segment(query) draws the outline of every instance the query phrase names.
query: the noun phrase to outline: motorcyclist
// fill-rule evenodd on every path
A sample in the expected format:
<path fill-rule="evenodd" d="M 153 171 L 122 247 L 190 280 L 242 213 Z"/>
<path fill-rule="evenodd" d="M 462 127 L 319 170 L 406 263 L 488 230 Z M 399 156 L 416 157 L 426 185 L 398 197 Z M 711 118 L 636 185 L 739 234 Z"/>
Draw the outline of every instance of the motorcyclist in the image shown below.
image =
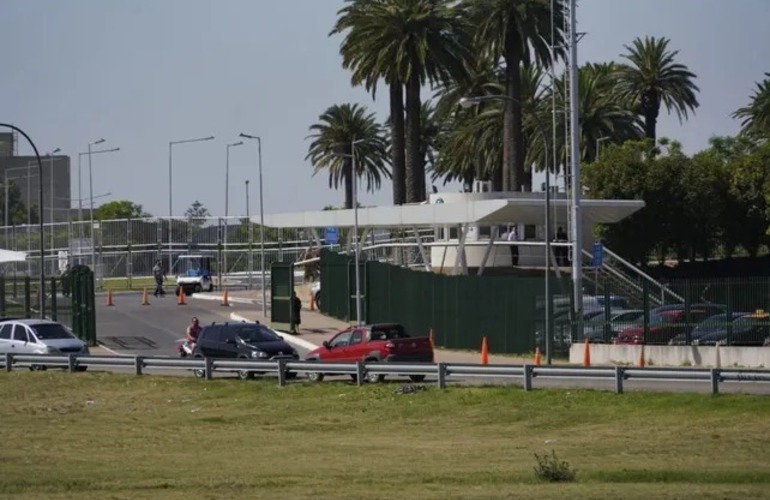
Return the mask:
<path fill-rule="evenodd" d="M 198 338 L 201 328 L 197 317 L 192 317 L 191 323 L 188 327 L 186 331 L 186 340 L 191 350 L 192 350 L 197 342 Z"/>

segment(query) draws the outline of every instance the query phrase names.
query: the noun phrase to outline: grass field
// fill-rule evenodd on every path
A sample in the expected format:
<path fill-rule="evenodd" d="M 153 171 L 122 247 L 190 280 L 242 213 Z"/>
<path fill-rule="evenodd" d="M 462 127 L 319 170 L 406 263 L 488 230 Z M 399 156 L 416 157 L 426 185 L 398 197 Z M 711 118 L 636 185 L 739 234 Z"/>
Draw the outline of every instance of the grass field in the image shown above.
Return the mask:
<path fill-rule="evenodd" d="M 25 498 L 131 499 L 140 498 L 384 498 L 477 499 L 516 498 L 703 498 L 770 498 L 770 397 L 735 395 L 612 393 L 587 391 L 541 390 L 526 393 L 515 387 L 455 387 L 442 391 L 432 388 L 412 394 L 394 394 L 399 384 L 358 387 L 345 383 L 293 384 L 280 389 L 274 381 L 200 380 L 185 377 L 133 376 L 94 373 L 72 374 L 51 371 L 0 373 L 0 497 Z M 576 483 L 545 483 L 534 478 L 535 455 L 553 451 L 578 471 Z"/>

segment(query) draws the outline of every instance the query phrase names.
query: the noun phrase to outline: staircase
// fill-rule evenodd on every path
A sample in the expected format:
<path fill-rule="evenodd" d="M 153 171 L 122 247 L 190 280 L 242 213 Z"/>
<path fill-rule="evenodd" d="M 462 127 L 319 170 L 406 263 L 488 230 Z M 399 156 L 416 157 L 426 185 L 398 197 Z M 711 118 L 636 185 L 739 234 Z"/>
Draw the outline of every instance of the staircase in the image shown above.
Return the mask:
<path fill-rule="evenodd" d="M 641 308 L 644 304 L 644 293 L 647 289 L 650 305 L 654 307 L 665 304 L 684 303 L 684 298 L 674 292 L 647 274 L 606 247 L 604 247 L 603 261 L 601 267 L 584 267 L 583 277 L 585 289 L 592 294 L 604 294 L 606 288 L 612 294 L 626 297 L 630 307 Z M 590 261 L 592 257 L 590 252 L 583 250 L 583 254 Z"/>

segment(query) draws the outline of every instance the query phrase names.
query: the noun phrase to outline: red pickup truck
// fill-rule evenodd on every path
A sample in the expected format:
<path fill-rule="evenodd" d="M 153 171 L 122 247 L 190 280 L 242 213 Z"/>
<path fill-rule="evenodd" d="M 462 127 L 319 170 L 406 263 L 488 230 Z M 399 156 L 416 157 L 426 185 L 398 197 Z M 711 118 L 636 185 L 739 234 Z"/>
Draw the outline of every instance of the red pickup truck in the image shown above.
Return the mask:
<path fill-rule="evenodd" d="M 335 362 L 423 362 L 432 363 L 434 358 L 433 347 L 428 337 L 410 337 L 401 324 L 389 324 L 377 324 L 348 328 L 338 333 L 331 340 L 323 342 L 323 346 L 310 351 L 307 356 L 306 361 Z M 325 375 L 321 372 L 311 372 L 307 374 L 311 381 L 321 381 Z M 366 377 L 369 382 L 376 383 L 384 380 L 384 375 L 372 375 Z M 413 375 L 409 378 L 416 383 L 425 379 L 424 375 Z"/>

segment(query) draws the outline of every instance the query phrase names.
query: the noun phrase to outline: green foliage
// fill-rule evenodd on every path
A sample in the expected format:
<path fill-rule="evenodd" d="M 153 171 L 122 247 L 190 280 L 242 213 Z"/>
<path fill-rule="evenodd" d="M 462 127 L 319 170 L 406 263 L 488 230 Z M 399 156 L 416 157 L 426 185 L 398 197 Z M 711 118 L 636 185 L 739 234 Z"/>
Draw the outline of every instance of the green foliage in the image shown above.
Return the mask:
<path fill-rule="evenodd" d="M 16 225 L 27 224 L 28 220 L 27 215 L 27 207 L 22 200 L 20 189 L 13 180 L 9 180 L 8 191 L 8 203 L 9 219 L 8 221 L 10 225 Z M 1 224 L 5 224 L 6 219 L 5 210 L 6 205 L 5 198 L 5 188 L 0 191 L 0 213 L 2 216 Z M 37 206 L 32 206 L 30 216 L 32 224 L 38 222 L 37 213 Z"/>
<path fill-rule="evenodd" d="M 749 137 L 764 140 L 770 139 L 770 73 L 765 73 L 765 78 L 762 82 L 758 82 L 748 105 L 735 111 L 732 117 L 742 119 L 742 133 Z"/>
<path fill-rule="evenodd" d="M 535 476 L 542 481 L 555 482 L 573 482 L 576 478 L 576 471 L 571 468 L 570 464 L 566 461 L 560 461 L 557 456 L 554 449 L 551 454 L 538 455 L 536 452 L 534 455 L 537 463 L 534 468 Z"/>
<path fill-rule="evenodd" d="M 96 219 L 101 220 L 134 219 L 134 218 L 151 217 L 151 215 L 143 210 L 142 205 L 126 200 L 118 200 L 103 204 L 97 208 L 94 215 Z"/>

